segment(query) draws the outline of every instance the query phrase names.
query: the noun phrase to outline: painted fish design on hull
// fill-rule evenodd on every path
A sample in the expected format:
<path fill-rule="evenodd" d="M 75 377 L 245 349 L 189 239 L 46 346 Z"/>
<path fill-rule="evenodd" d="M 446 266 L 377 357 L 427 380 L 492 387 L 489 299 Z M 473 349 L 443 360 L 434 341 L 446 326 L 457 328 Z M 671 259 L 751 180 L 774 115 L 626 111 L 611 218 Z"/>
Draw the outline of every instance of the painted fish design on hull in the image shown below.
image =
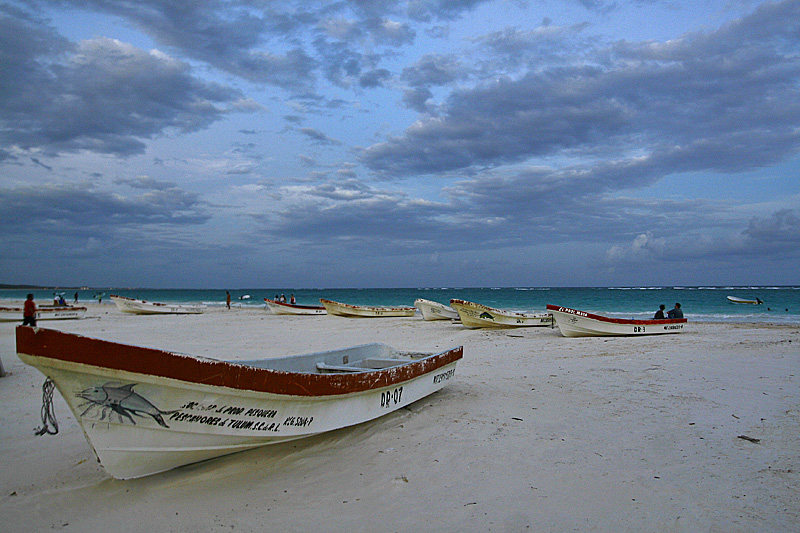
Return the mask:
<path fill-rule="evenodd" d="M 76 395 L 88 401 L 80 406 L 88 406 L 80 416 L 86 415 L 92 408 L 101 408 L 101 420 L 105 419 L 109 409 L 120 417 L 121 422 L 124 416 L 135 425 L 135 421 L 131 415 L 142 416 L 149 415 L 161 426 L 166 428 L 170 427 L 165 423 L 162 415 L 173 413 L 177 411 L 162 411 L 155 406 L 142 396 L 133 391 L 134 383 L 129 384 L 119 387 L 112 386 L 112 382 L 108 382 L 104 386 L 88 388 Z"/>

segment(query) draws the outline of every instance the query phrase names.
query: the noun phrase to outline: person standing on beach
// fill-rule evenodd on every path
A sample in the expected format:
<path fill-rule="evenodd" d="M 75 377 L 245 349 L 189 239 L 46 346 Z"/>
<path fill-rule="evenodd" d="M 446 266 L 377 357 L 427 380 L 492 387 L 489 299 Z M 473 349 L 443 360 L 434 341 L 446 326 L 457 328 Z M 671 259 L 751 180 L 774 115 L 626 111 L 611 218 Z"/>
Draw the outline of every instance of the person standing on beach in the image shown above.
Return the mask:
<path fill-rule="evenodd" d="M 226 301 L 227 309 L 229 309 L 230 311 L 231 297 L 229 291 L 226 291 Z"/>
<path fill-rule="evenodd" d="M 663 319 L 665 318 L 664 313 L 665 305 L 661 304 L 659 308 L 656 312 L 654 316 L 654 319 Z"/>
<path fill-rule="evenodd" d="M 681 304 L 680 303 L 676 303 L 674 308 L 668 312 L 668 318 L 673 319 L 680 318 L 684 318 L 683 312 L 681 308 Z"/>
<path fill-rule="evenodd" d="M 33 294 L 28 294 L 26 300 L 24 304 L 23 313 L 23 326 L 27 325 L 29 326 L 36 327 L 36 321 L 37 307 L 35 303 Z"/>

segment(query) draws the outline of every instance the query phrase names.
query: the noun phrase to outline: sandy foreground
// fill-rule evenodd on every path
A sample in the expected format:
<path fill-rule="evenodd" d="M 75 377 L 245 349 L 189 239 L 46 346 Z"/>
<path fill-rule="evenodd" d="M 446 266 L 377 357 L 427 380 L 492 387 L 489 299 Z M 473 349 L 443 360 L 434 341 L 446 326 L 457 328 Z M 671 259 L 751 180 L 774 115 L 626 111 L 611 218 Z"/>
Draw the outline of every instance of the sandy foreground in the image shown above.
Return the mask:
<path fill-rule="evenodd" d="M 133 316 L 120 314 L 113 305 L 91 304 L 86 320 L 43 321 L 38 325 L 115 341 L 222 359 L 254 359 L 381 342 L 400 349 L 434 351 L 464 345 L 454 382 L 438 393 L 377 420 L 308 439 L 259 448 L 133 481 L 115 481 L 100 467 L 65 401 L 56 393 L 55 409 L 60 428 L 59 435 L 34 436 L 40 420 L 42 374 L 17 359 L 13 323 L 0 323 L 0 358 L 9 376 L 0 379 L 0 531 L 164 531 L 187 532 L 246 531 L 798 531 L 800 509 L 800 326 L 691 324 L 683 334 L 640 338 L 563 338 L 556 329 L 470 330 L 448 322 L 426 322 L 419 318 L 352 319 L 323 316 L 275 316 L 261 309 L 212 309 L 198 316 Z"/>

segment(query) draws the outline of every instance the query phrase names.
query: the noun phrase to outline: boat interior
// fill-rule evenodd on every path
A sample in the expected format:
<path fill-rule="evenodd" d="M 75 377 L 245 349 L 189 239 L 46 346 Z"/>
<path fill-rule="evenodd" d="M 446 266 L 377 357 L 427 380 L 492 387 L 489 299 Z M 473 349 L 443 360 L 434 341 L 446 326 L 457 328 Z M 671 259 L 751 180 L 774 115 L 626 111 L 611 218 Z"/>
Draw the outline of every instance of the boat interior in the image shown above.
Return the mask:
<path fill-rule="evenodd" d="M 281 371 L 309 373 L 345 373 L 368 372 L 403 365 L 430 356 L 430 353 L 406 352 L 397 352 L 388 345 L 373 343 L 344 349 L 271 359 L 247 361 L 232 361 L 238 364 L 260 368 Z"/>

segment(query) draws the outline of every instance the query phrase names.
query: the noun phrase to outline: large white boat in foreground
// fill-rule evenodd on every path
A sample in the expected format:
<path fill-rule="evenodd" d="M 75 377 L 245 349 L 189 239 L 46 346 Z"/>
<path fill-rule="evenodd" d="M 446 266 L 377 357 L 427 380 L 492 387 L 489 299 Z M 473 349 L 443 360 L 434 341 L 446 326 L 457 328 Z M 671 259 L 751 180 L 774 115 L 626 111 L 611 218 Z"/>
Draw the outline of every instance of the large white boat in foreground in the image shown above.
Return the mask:
<path fill-rule="evenodd" d="M 553 319 L 551 315 L 546 313 L 538 314 L 529 314 L 497 309 L 477 303 L 456 299 L 451 299 L 450 304 L 457 311 L 463 325 L 469 328 L 511 328 L 526 327 L 553 326 Z"/>
<path fill-rule="evenodd" d="M 172 304 L 152 302 L 116 295 L 109 296 L 121 312 L 136 314 L 199 314 L 204 312 L 208 306 L 201 304 Z"/>
<path fill-rule="evenodd" d="M 45 305 L 43 306 L 37 306 L 37 311 L 36 320 L 51 320 L 80 319 L 84 318 L 88 308 L 81 306 L 72 306 L 68 305 L 52 306 Z M 23 317 L 23 307 L 0 307 L 0 322 L 22 321 Z"/>
<path fill-rule="evenodd" d="M 419 310 L 423 318 L 424 319 L 429 321 L 438 320 L 458 320 L 459 318 L 457 311 L 451 307 L 440 303 L 425 299 L 419 298 L 414 301 L 415 307 Z"/>
<path fill-rule="evenodd" d="M 311 306 L 292 304 L 275 300 L 264 298 L 264 300 L 273 314 L 280 315 L 325 315 L 327 312 L 324 306 Z"/>
<path fill-rule="evenodd" d="M 17 353 L 22 361 L 37 368 L 55 384 L 81 426 L 100 463 L 114 478 L 129 479 L 165 471 L 179 466 L 269 444 L 297 439 L 365 422 L 394 411 L 438 391 L 453 379 L 457 361 L 462 358 L 462 346 L 434 354 L 396 352 L 387 345 L 372 344 L 311 354 L 250 361 L 222 361 L 115 343 L 47 329 L 18 326 L 16 330 Z"/>
<path fill-rule="evenodd" d="M 320 301 L 326 309 L 329 315 L 334 315 L 354 318 L 377 317 L 410 317 L 414 315 L 416 311 L 416 307 L 383 307 L 361 306 L 346 304 L 325 299 L 320 299 Z"/>
<path fill-rule="evenodd" d="M 644 320 L 612 318 L 593 314 L 565 307 L 553 305 L 547 305 L 547 309 L 553 316 L 563 336 L 570 337 L 593 336 L 629 336 L 652 335 L 683 332 L 687 318 L 673 319 L 660 319 Z"/>

